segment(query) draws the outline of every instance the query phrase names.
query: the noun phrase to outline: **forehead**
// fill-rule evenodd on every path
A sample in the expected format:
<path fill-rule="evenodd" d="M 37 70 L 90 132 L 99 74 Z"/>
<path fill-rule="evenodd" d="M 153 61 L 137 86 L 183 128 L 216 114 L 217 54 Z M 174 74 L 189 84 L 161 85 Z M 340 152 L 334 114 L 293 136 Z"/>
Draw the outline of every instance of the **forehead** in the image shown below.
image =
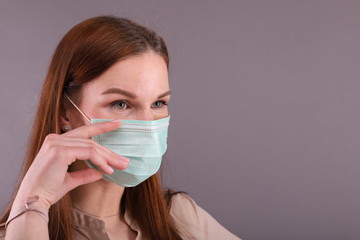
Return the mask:
<path fill-rule="evenodd" d="M 169 90 L 168 73 L 166 62 L 160 55 L 152 51 L 148 51 L 139 55 L 130 56 L 116 63 L 101 75 L 92 81 L 86 84 L 83 89 L 85 91 L 92 94 L 105 91 L 110 88 L 120 88 L 131 92 L 137 95 L 153 92 L 155 94 Z"/>

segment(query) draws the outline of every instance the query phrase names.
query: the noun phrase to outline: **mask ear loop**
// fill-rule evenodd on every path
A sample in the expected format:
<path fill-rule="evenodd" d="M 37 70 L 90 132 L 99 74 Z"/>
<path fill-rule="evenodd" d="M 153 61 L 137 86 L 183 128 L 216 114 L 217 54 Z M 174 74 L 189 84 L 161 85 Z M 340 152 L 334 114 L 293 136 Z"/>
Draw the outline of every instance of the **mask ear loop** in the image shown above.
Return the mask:
<path fill-rule="evenodd" d="M 78 108 L 74 102 L 70 99 L 66 93 L 64 93 L 65 96 L 70 102 L 79 112 L 83 117 L 91 123 L 91 120 Z"/>

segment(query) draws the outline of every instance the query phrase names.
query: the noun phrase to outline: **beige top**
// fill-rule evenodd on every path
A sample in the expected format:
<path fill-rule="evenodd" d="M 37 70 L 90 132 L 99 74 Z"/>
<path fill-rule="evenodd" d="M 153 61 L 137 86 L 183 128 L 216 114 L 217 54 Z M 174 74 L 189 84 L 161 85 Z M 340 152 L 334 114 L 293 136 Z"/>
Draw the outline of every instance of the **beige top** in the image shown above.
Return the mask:
<path fill-rule="evenodd" d="M 188 196 L 184 194 L 177 194 L 172 197 L 172 203 L 170 213 L 174 220 L 182 238 L 188 240 L 186 239 L 227 240 L 241 240 L 231 233 L 222 226 L 212 217 L 200 207 Z M 103 221 L 83 213 L 73 208 L 73 216 L 74 222 L 73 226 L 74 240 L 83 240 L 92 239 L 111 240 L 105 230 L 105 225 Z M 130 218 L 128 214 L 125 213 L 124 219 L 131 229 L 137 233 L 136 240 L 142 240 L 146 239 L 142 235 L 137 223 Z M 5 239 L 5 233 L 0 231 L 0 240 Z"/>

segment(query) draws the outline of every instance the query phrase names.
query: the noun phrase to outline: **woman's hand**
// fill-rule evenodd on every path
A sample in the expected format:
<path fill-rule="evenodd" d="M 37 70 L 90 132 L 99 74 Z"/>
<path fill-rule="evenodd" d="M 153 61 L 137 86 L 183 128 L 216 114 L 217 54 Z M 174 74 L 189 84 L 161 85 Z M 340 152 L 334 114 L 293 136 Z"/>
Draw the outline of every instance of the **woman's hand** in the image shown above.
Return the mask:
<path fill-rule="evenodd" d="M 120 121 L 116 121 L 105 122 L 82 126 L 66 133 L 60 135 L 54 134 L 48 135 L 35 159 L 25 176 L 22 182 L 16 198 L 20 200 L 30 196 L 38 195 L 42 204 L 48 208 L 62 198 L 66 193 L 80 185 L 86 184 L 98 180 L 102 178 L 102 174 L 95 169 L 90 168 L 73 172 L 68 172 L 68 168 L 70 164 L 77 160 L 89 160 L 107 174 L 111 174 L 113 171 L 112 167 L 121 170 L 125 169 L 129 161 L 127 158 L 120 156 L 94 141 L 88 138 L 116 129 L 120 125 Z"/>

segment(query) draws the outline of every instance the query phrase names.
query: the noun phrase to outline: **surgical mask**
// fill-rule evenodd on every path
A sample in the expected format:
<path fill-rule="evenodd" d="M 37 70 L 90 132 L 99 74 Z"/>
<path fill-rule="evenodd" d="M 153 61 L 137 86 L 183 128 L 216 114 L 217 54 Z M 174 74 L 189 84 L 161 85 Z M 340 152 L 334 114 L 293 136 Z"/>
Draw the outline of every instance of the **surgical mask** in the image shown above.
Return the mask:
<path fill-rule="evenodd" d="M 127 168 L 123 170 L 114 169 L 114 172 L 110 175 L 103 173 L 98 167 L 88 160 L 85 161 L 89 167 L 95 168 L 103 174 L 103 178 L 122 186 L 129 187 L 134 187 L 147 179 L 153 175 L 159 170 L 163 156 L 167 148 L 167 142 L 168 128 L 170 117 L 152 121 L 132 120 L 121 120 L 121 124 L 119 128 L 99 135 L 92 138 L 96 142 L 106 147 L 112 151 L 122 156 L 129 158 L 130 160 Z M 98 122 L 111 121 L 106 119 L 89 119 L 72 101 L 67 95 L 65 95 L 78 111 L 89 121 L 93 124 Z"/>

